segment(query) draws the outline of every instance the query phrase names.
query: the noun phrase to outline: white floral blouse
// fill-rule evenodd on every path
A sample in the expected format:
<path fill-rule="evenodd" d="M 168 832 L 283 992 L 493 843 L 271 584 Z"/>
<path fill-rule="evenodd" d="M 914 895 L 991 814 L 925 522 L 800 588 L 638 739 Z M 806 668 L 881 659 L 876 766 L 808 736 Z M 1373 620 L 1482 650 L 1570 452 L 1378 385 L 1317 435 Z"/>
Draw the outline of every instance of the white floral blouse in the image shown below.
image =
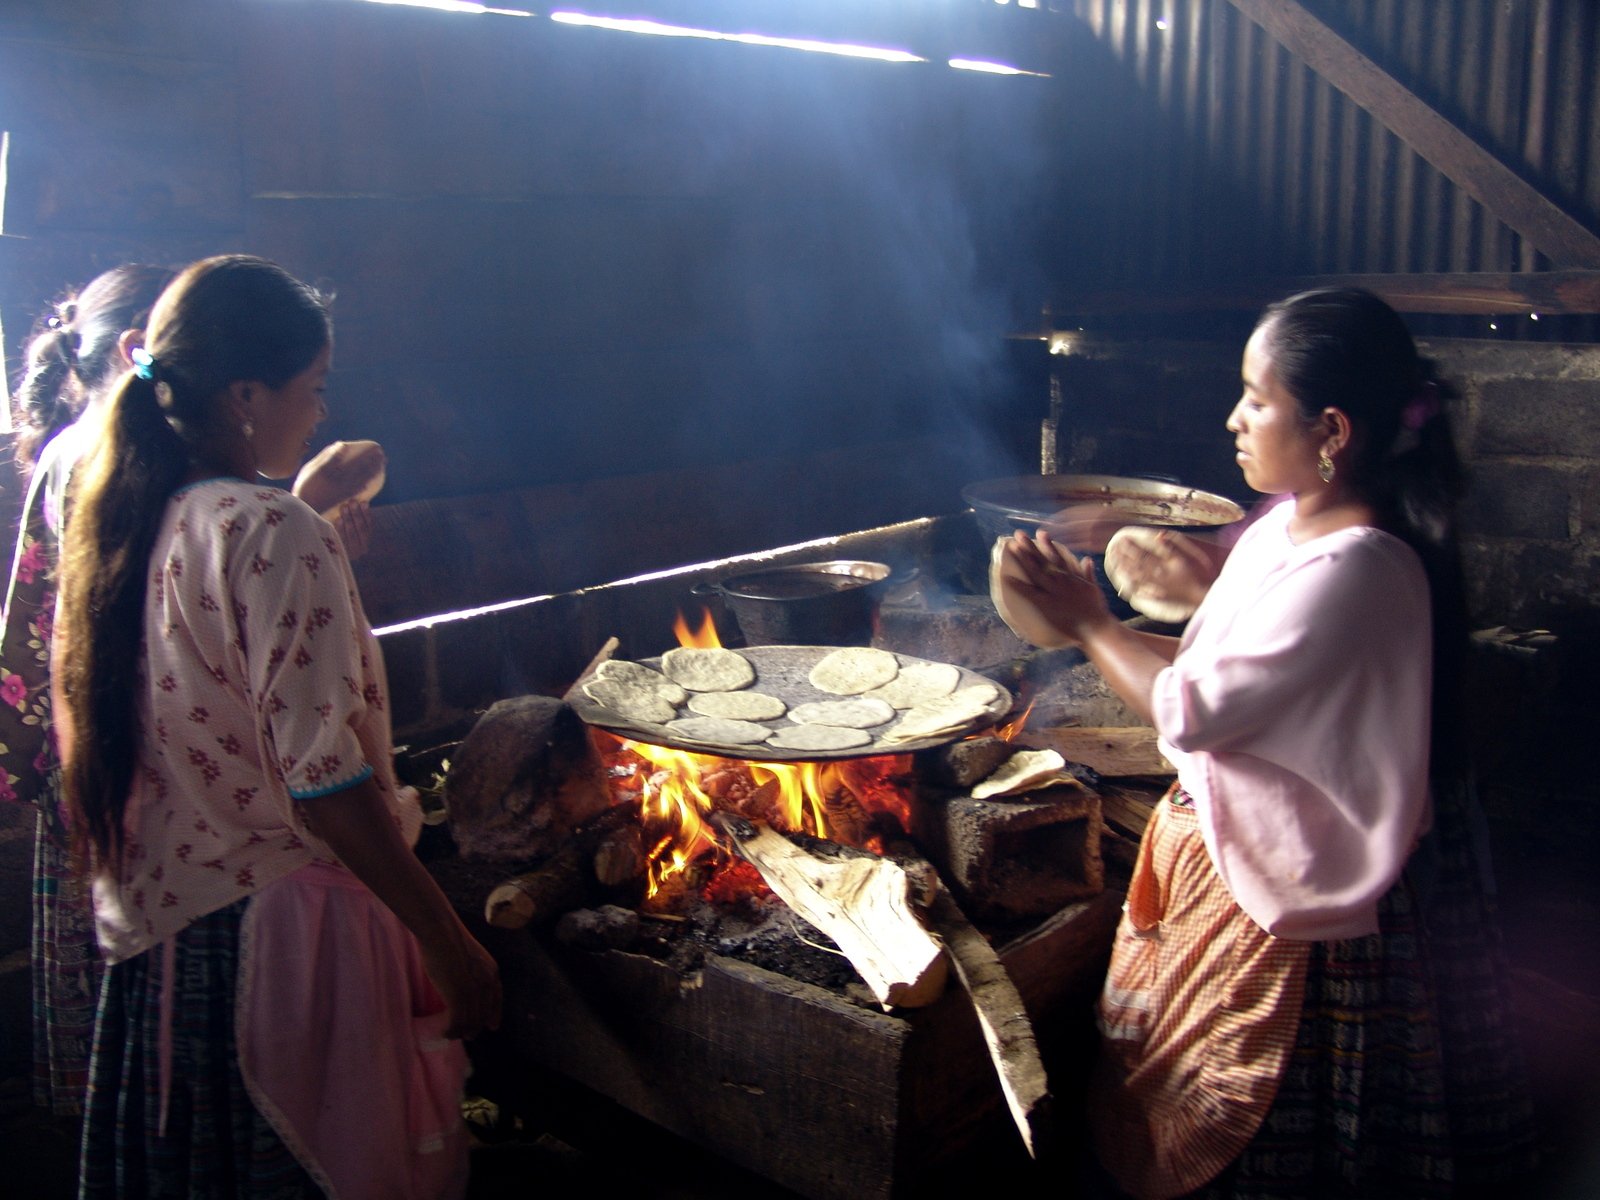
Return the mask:
<path fill-rule="evenodd" d="M 145 612 L 145 647 L 139 684 L 140 752 L 124 824 L 125 846 L 118 879 L 102 873 L 94 885 L 99 939 L 109 961 L 118 962 L 157 944 L 194 921 L 314 861 L 337 861 L 306 827 L 295 802 L 335 793 L 373 775 L 400 816 L 392 769 L 387 691 L 382 663 L 338 535 L 327 522 L 287 492 L 239 480 L 217 479 L 185 487 L 171 499 L 151 557 Z"/>

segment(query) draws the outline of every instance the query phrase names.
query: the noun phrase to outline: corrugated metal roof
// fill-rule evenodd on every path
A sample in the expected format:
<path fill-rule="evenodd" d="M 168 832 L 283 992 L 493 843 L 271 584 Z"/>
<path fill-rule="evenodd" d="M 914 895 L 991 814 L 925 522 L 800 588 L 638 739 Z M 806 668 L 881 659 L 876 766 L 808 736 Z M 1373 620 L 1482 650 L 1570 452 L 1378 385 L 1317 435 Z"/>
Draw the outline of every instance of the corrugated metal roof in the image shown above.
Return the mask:
<path fill-rule="evenodd" d="M 1225 0 L 1065 0 L 1065 8 L 1084 23 L 1160 111 L 1173 135 L 1129 143 L 1130 169 L 1161 183 L 1151 190 L 1192 211 L 1170 214 L 1170 233 L 1152 239 L 1149 219 L 1133 204 L 1101 243 L 1102 266 L 1124 279 L 1193 279 L 1225 273 L 1231 261 L 1235 274 L 1523 271 L 1550 268 L 1548 259 Z M 1306 8 L 1591 230 L 1600 223 L 1600 5 L 1591 0 L 1306 0 Z M 1206 235 L 1196 224 L 1216 220 L 1219 203 L 1250 213 L 1249 228 Z"/>

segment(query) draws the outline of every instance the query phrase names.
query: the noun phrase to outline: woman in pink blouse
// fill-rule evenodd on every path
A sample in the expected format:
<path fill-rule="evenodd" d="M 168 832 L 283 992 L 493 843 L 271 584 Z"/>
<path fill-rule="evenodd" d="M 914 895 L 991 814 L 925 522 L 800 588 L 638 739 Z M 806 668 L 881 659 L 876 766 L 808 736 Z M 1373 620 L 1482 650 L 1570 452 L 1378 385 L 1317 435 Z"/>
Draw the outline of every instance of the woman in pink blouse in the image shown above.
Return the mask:
<path fill-rule="evenodd" d="M 84 465 L 66 541 L 55 662 L 65 795 L 92 875 L 97 929 L 106 960 L 86 1109 L 81 1188 L 86 1197 L 154 1194 L 419 1198 L 462 1194 L 466 1158 L 457 1102 L 465 1064 L 458 1039 L 498 1023 L 498 973 L 411 851 L 418 815 L 393 778 L 384 669 L 334 528 L 294 497 L 257 481 L 294 475 L 322 418 L 333 343 L 321 297 L 263 259 L 227 255 L 191 265 L 164 294 Z"/>
<path fill-rule="evenodd" d="M 1267 309 L 1243 352 L 1243 393 L 1227 421 L 1245 480 L 1256 492 L 1293 497 L 1267 510 L 1240 538 L 1180 639 L 1139 633 L 1110 616 L 1091 566 L 1043 533 L 1009 541 L 998 573 L 1006 605 L 1040 644 L 1079 646 L 1122 698 L 1154 725 L 1179 780 L 1145 832 L 1099 1010 L 1104 1052 L 1088 1107 L 1100 1158 L 1120 1188 L 1136 1196 L 1428 1197 L 1528 1167 L 1532 1126 L 1516 1085 L 1502 983 L 1477 938 L 1487 925 L 1464 812 L 1465 755 L 1454 739 L 1466 625 L 1451 513 L 1460 473 L 1439 384 L 1396 313 L 1366 291 L 1302 293 Z M 1428 893 L 1407 870 L 1427 858 Z"/>

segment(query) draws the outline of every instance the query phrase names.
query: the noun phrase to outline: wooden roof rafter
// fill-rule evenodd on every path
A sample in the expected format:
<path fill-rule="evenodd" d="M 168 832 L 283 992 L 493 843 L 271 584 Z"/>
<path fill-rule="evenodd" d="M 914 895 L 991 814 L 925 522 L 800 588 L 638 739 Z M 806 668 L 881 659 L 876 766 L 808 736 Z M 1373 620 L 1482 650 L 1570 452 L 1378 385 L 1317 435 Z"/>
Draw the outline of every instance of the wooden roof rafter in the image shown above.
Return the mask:
<path fill-rule="evenodd" d="M 1498 220 L 1528 240 L 1558 268 L 1600 269 L 1600 236 L 1507 166 L 1499 157 L 1427 103 L 1312 12 L 1299 0 L 1228 0 L 1237 9 L 1477 201 Z"/>

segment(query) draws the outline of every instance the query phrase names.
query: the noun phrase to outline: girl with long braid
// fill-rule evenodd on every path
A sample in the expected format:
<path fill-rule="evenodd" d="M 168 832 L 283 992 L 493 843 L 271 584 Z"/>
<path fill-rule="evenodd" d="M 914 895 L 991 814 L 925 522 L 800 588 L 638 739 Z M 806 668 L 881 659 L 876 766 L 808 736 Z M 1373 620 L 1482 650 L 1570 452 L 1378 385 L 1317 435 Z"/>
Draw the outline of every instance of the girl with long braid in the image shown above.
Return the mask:
<path fill-rule="evenodd" d="M 81 1195 L 226 1195 L 238 1200 L 310 1196 L 404 1200 L 461 1195 L 467 1167 L 458 1099 L 465 1063 L 458 1039 L 498 1024 L 499 974 L 410 849 L 420 814 L 394 780 L 383 667 L 335 529 L 298 499 L 257 480 L 291 476 L 309 452 L 331 364 L 332 330 L 321 297 L 281 269 L 256 257 L 223 256 L 189 266 L 163 294 L 79 475 L 63 568 L 55 679 L 67 804 L 92 876 L 98 937 L 108 964 L 97 1016 L 83 1144 Z"/>

